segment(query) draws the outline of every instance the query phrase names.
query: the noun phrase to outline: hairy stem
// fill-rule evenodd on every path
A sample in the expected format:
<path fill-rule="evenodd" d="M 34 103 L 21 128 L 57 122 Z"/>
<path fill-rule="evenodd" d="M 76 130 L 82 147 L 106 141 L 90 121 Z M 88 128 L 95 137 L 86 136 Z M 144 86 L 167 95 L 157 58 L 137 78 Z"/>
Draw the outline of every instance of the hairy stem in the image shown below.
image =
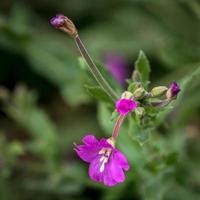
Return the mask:
<path fill-rule="evenodd" d="M 118 96 L 108 83 L 104 78 L 93 61 L 90 56 L 87 50 L 81 40 L 79 36 L 78 35 L 74 38 L 76 43 L 76 44 L 82 56 L 85 60 L 88 65 L 90 71 L 93 75 L 98 83 L 107 94 L 107 95 L 111 97 L 114 102 L 118 100 Z"/>

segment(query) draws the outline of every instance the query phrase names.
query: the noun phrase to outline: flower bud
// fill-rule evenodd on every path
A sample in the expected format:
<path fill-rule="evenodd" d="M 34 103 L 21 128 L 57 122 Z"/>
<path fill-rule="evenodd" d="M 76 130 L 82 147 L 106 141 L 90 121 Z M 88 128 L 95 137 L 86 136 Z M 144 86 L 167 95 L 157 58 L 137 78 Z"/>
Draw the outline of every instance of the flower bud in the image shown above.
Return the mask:
<path fill-rule="evenodd" d="M 133 94 L 134 97 L 138 99 L 142 99 L 146 94 L 147 93 L 144 88 L 140 87 L 141 88 L 136 89 L 134 93 Z"/>
<path fill-rule="evenodd" d="M 140 117 L 144 116 L 145 112 L 145 109 L 142 107 L 137 107 L 135 110 L 136 115 L 139 117 Z"/>
<path fill-rule="evenodd" d="M 166 95 L 167 99 L 177 98 L 176 97 L 177 95 L 180 91 L 181 90 L 179 85 L 174 81 L 173 80 L 172 84 L 171 84 L 169 89 L 167 90 Z"/>
<path fill-rule="evenodd" d="M 50 20 L 51 25 L 52 25 L 56 28 L 61 30 L 67 33 L 72 37 L 75 38 L 78 34 L 77 30 L 75 26 L 71 20 L 65 16 L 61 14 L 59 14 L 57 15 Z"/>
<path fill-rule="evenodd" d="M 167 87 L 163 86 L 157 86 L 159 87 L 154 87 L 151 91 L 150 93 L 152 97 L 160 96 L 164 94 L 168 89 Z"/>
<path fill-rule="evenodd" d="M 61 14 L 57 14 L 55 17 L 51 18 L 50 22 L 52 26 L 56 27 L 54 28 L 59 28 L 63 26 L 65 22 L 65 16 Z"/>
<path fill-rule="evenodd" d="M 121 99 L 116 102 L 116 106 L 117 112 L 121 114 L 122 115 L 126 115 L 137 107 L 137 102 L 135 102 L 135 101 L 131 99 L 127 99 L 123 98 L 124 99 Z"/>
<path fill-rule="evenodd" d="M 126 90 L 123 94 L 122 92 L 121 99 L 129 99 L 133 97 L 133 94 L 131 92 L 127 91 Z"/>

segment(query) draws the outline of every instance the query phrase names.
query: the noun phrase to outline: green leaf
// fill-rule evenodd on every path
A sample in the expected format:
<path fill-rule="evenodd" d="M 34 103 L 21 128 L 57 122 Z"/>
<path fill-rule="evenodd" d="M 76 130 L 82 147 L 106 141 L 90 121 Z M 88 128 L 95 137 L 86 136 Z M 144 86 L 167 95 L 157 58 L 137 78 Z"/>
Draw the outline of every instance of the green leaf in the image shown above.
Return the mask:
<path fill-rule="evenodd" d="M 111 121 L 116 121 L 119 115 L 119 114 L 116 109 L 112 112 L 111 119 Z"/>
<path fill-rule="evenodd" d="M 110 98 L 104 91 L 101 87 L 97 86 L 91 86 L 85 85 L 85 87 L 87 90 L 91 95 L 92 96 L 99 100 L 104 101 L 102 102 L 113 103 Z"/>
<path fill-rule="evenodd" d="M 86 62 L 83 57 L 79 57 L 78 60 L 79 65 L 81 69 L 86 70 L 88 70 L 88 67 Z"/>
<path fill-rule="evenodd" d="M 149 81 L 150 65 L 148 60 L 146 56 L 142 50 L 140 50 L 138 58 L 135 64 L 136 70 L 138 71 L 140 79 L 144 87 L 146 87 L 148 85 Z"/>
<path fill-rule="evenodd" d="M 37 106 L 37 92 L 27 90 L 27 88 L 23 86 L 18 86 L 10 97 L 10 101 L 6 101 L 4 106 L 4 110 L 6 114 L 10 117 L 18 124 L 25 129 L 29 133 L 33 140 L 29 143 L 30 150 L 37 154 L 46 159 L 50 159 L 54 158 L 57 154 L 58 146 L 57 126 L 54 124 L 45 111 Z M 18 152 L 20 148 L 15 146 L 15 148 L 18 148 Z"/>
<path fill-rule="evenodd" d="M 128 91 L 133 93 L 138 87 L 138 86 L 137 82 L 133 81 L 135 82 L 131 82 L 128 87 Z"/>
<path fill-rule="evenodd" d="M 169 153 L 165 158 L 165 161 L 167 165 L 172 165 L 176 163 L 178 158 L 178 156 L 177 152 L 173 152 Z"/>
<path fill-rule="evenodd" d="M 115 122 L 111 120 L 111 111 L 105 103 L 101 102 L 98 105 L 98 121 L 101 127 L 108 136 L 110 136 L 113 130 L 113 129 Z"/>
<path fill-rule="evenodd" d="M 142 126 L 138 124 L 134 123 L 134 122 L 130 117 L 129 120 L 129 128 L 128 132 L 130 137 L 131 137 L 131 139 L 136 141 L 141 146 L 142 146 L 147 142 L 150 140 L 151 132 L 149 128 L 145 128 Z"/>
<path fill-rule="evenodd" d="M 197 70 L 195 70 L 190 74 L 189 75 L 187 74 L 180 82 L 181 91 L 178 99 L 180 101 L 181 98 L 182 100 L 183 96 L 192 84 L 196 78 L 199 78 L 200 72 L 200 66 L 195 69 Z"/>

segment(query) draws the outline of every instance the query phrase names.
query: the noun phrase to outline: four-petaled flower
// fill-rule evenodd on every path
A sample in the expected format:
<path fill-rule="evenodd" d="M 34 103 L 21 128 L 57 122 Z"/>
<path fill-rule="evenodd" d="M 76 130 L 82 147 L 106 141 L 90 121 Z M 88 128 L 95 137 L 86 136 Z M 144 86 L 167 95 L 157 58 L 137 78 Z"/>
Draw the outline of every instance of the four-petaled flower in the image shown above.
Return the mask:
<path fill-rule="evenodd" d="M 82 145 L 75 145 L 75 150 L 80 158 L 86 162 L 90 163 L 89 170 L 89 175 L 91 179 L 98 182 L 102 182 L 104 185 L 108 186 L 112 186 L 122 182 L 125 180 L 125 176 L 124 171 L 129 169 L 129 165 L 127 160 L 125 156 L 118 150 L 114 147 L 113 140 L 111 139 L 107 139 L 103 138 L 98 141 L 93 135 L 86 135 L 82 140 L 84 144 Z"/>
<path fill-rule="evenodd" d="M 123 98 L 121 99 L 120 100 L 116 102 L 116 108 L 118 112 L 122 115 L 126 115 L 127 114 L 133 110 L 137 107 L 137 102 L 133 101 L 135 100 Z"/>

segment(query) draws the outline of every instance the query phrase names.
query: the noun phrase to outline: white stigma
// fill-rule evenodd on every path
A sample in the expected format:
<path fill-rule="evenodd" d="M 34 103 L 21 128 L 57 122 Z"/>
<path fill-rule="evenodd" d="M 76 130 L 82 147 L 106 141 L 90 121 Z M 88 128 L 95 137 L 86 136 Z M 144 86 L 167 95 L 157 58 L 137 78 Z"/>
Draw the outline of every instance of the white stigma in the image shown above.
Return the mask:
<path fill-rule="evenodd" d="M 108 149 L 104 148 L 100 150 L 99 153 L 99 154 L 103 154 L 99 161 L 101 162 L 101 164 L 100 169 L 99 169 L 101 173 L 105 170 L 105 165 L 108 161 L 109 157 L 111 153 L 111 149 Z"/>

